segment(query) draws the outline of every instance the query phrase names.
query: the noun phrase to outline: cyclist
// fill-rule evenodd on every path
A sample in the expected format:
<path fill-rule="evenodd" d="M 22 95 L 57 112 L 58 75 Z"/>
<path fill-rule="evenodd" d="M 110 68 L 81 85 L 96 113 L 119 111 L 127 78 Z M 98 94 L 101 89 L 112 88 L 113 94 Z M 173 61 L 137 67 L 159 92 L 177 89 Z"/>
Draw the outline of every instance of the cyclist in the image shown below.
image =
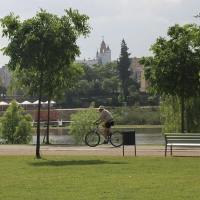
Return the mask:
<path fill-rule="evenodd" d="M 100 106 L 99 109 L 100 115 L 98 119 L 94 122 L 93 121 L 94 125 L 96 123 L 104 122 L 106 123 L 101 126 L 104 128 L 104 135 L 105 139 L 103 143 L 101 144 L 108 144 L 108 142 L 109 128 L 112 126 L 114 126 L 114 121 L 112 116 L 110 112 L 103 107 L 105 106 Z"/>

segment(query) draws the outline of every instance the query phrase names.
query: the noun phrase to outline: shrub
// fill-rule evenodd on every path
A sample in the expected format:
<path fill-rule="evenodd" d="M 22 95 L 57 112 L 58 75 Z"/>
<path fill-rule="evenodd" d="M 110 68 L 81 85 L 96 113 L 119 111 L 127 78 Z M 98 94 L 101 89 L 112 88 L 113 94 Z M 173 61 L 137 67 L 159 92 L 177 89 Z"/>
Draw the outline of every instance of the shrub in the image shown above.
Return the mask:
<path fill-rule="evenodd" d="M 116 125 L 153 125 L 157 125 L 161 124 L 160 119 L 160 109 L 158 108 L 153 107 L 147 108 L 140 108 L 137 104 L 132 107 L 123 107 L 112 109 L 110 110 L 112 114 Z"/>
<path fill-rule="evenodd" d="M 69 117 L 71 117 L 71 128 L 69 132 L 70 136 L 71 134 L 76 144 L 81 143 L 85 140 L 84 139 L 85 134 L 93 129 L 94 129 L 94 127 L 93 122 L 98 118 L 99 114 L 98 110 L 96 109 L 94 109 L 94 103 L 92 103 L 89 109 L 85 110 L 80 110 L 75 114 L 73 114 Z"/>
<path fill-rule="evenodd" d="M 22 113 L 24 112 L 24 108 L 20 107 L 18 107 L 16 100 L 12 100 L 11 104 L 9 106 L 1 119 L 1 124 L 0 131 L 2 135 L 2 138 L 7 142 L 5 143 L 18 144 L 27 144 L 32 140 L 32 136 L 31 134 L 32 130 L 31 125 L 32 120 L 32 116 L 29 114 L 23 116 Z"/>

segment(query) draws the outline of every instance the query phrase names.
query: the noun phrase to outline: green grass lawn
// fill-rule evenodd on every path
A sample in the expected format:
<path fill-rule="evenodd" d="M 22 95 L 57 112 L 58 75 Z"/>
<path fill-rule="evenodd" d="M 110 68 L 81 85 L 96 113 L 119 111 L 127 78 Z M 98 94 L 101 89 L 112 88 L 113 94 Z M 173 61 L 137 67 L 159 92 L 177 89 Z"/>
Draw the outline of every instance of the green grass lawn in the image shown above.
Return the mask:
<path fill-rule="evenodd" d="M 199 171 L 200 165 L 200 159 L 197 157 L 116 157 L 65 156 L 45 156 L 41 159 L 37 159 L 32 156 L 0 156 L 0 199 L 49 199 L 62 199 L 97 200 L 104 199 L 113 200 L 117 199 L 122 200 L 122 199 L 161 200 L 165 199 L 169 200 L 186 199 L 199 199 L 199 185 L 200 175 Z"/>

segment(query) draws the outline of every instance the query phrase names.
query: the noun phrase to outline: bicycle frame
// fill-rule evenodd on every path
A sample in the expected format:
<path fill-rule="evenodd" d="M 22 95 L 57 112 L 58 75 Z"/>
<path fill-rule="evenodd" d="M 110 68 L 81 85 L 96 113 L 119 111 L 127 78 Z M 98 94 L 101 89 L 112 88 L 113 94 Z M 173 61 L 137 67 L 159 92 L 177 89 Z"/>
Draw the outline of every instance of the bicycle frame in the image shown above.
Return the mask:
<path fill-rule="evenodd" d="M 103 130 L 98 127 L 99 124 L 96 123 L 95 125 L 97 126 L 94 130 L 95 133 L 100 134 L 105 138 Z M 111 132 L 112 134 L 111 129 L 110 127 L 109 129 L 109 133 L 108 138 L 110 141 L 110 136 L 109 138 L 110 134 Z"/>

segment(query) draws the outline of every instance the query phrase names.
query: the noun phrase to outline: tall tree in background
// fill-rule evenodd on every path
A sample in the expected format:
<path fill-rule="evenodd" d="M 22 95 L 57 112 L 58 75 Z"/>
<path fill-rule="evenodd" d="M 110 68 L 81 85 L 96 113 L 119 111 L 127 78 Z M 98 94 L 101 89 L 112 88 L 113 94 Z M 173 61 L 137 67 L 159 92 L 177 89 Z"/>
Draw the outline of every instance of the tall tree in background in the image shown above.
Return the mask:
<path fill-rule="evenodd" d="M 131 71 L 129 69 L 131 63 L 129 58 L 130 54 L 129 52 L 128 54 L 128 48 L 126 43 L 124 39 L 123 39 L 121 43 L 121 52 L 117 68 L 118 68 L 119 73 L 122 83 L 123 84 L 127 78 L 128 80 L 130 76 L 131 75 Z"/>
<path fill-rule="evenodd" d="M 159 94 L 167 96 L 167 98 L 171 96 L 173 100 L 174 99 L 179 100 L 176 102 L 180 102 L 181 118 L 181 133 L 184 133 L 185 129 L 184 124 L 185 102 L 191 98 L 199 97 L 200 93 L 200 83 L 199 79 L 200 65 L 200 49 L 199 45 L 200 37 L 200 27 L 194 24 L 189 24 L 182 27 L 177 24 L 169 28 L 167 33 L 168 39 L 161 37 L 157 39 L 155 44 L 151 46 L 150 50 L 154 53 L 154 57 L 142 57 L 138 62 L 148 68 L 145 71 L 145 79 L 149 81 L 150 85 L 149 92 L 156 95 Z"/>
<path fill-rule="evenodd" d="M 79 14 L 78 10 L 73 10 L 70 8 L 69 10 L 65 9 L 66 15 L 60 17 L 46 12 L 47 11 L 41 9 L 41 12 L 38 12 L 35 17 L 25 20 L 22 23 L 19 19 L 19 15 L 15 17 L 13 13 L 1 19 L 0 18 L 1 25 L 3 28 L 3 37 L 8 37 L 10 41 L 7 47 L 2 49 L 4 55 L 11 57 L 8 66 L 9 70 L 13 72 L 17 69 L 27 76 L 32 73 L 32 76 L 37 77 L 37 79 L 32 79 L 36 82 L 33 83 L 30 75 L 29 92 L 33 94 L 39 94 L 37 129 L 37 135 L 36 156 L 40 159 L 40 110 L 41 96 L 43 91 L 43 82 L 45 80 L 45 75 L 49 72 L 58 76 L 57 73 L 70 66 L 74 61 L 76 56 L 80 56 L 80 50 L 76 43 L 77 40 L 82 34 L 85 38 L 90 32 L 90 27 L 88 23 L 89 16 Z"/>

